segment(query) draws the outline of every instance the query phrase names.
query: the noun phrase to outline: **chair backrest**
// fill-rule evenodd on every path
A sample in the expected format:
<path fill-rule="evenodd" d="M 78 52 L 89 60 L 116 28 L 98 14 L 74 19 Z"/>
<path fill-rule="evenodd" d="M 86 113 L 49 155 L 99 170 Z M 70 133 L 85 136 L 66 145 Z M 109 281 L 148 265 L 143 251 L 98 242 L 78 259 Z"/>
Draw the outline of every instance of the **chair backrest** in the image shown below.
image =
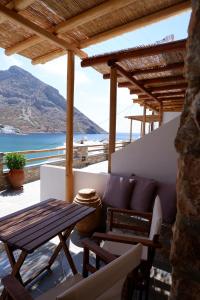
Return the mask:
<path fill-rule="evenodd" d="M 149 239 L 153 240 L 155 235 L 159 235 L 161 230 L 162 220 L 162 211 L 161 204 L 159 196 L 157 196 L 154 203 L 152 219 L 151 226 L 150 230 Z"/>
<path fill-rule="evenodd" d="M 121 256 L 99 270 L 75 285 L 62 294 L 57 297 L 57 300 L 78 300 L 83 299 L 92 300 L 97 299 L 101 300 L 110 299 L 116 299 L 116 300 L 121 298 L 121 292 L 123 284 L 128 274 L 138 266 L 139 266 L 141 259 L 142 247 L 141 243 L 131 247 L 131 249 Z M 113 294 L 113 288 L 117 289 L 117 296 L 112 297 L 108 295 L 109 291 Z"/>

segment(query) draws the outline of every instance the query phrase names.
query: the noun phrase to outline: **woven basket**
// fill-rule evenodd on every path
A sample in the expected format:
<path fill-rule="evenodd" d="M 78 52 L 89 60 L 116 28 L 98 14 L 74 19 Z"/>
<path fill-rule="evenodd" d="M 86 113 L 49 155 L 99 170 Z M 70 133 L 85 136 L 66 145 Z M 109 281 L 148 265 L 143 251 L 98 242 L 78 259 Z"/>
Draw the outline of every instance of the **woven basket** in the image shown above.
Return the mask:
<path fill-rule="evenodd" d="M 76 228 L 80 234 L 90 234 L 95 231 L 98 227 L 100 223 L 101 213 L 101 200 L 99 196 L 94 189 L 86 188 L 80 190 L 74 199 L 74 203 L 88 206 L 96 208 L 95 212 L 94 212 L 76 224 Z"/>

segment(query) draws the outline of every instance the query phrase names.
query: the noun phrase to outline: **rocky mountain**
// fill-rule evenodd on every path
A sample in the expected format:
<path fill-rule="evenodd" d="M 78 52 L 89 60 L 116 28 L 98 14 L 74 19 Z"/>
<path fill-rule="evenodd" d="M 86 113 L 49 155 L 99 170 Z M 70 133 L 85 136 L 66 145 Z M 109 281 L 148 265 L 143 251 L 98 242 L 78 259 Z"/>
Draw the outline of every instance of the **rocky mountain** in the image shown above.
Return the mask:
<path fill-rule="evenodd" d="M 3 128 L 7 126 L 14 127 L 17 133 L 19 131 L 23 133 L 40 132 L 66 132 L 66 102 L 63 96 L 59 94 L 58 90 L 46 84 L 35 77 L 28 72 L 17 66 L 13 66 L 5 71 L 0 71 L 0 127 Z M 79 111 L 79 110 L 75 108 L 74 113 L 74 131 L 77 133 L 103 133 L 105 131 Z"/>

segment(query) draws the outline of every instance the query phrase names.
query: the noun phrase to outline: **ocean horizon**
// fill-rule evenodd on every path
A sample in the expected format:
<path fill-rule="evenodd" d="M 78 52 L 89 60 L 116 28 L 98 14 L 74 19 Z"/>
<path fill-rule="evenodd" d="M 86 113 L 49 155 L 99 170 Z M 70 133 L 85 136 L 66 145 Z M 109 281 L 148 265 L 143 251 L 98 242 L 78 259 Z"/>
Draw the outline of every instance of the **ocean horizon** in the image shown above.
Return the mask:
<path fill-rule="evenodd" d="M 0 152 L 10 152 L 28 150 L 50 149 L 53 148 L 61 147 L 65 145 L 66 137 L 66 133 L 32 133 L 30 134 L 0 134 Z M 74 144 L 83 141 L 87 141 L 87 143 L 92 142 L 90 143 L 99 142 L 104 142 L 108 141 L 108 133 L 101 134 L 74 134 Z M 116 141 L 128 141 L 130 137 L 130 133 L 116 133 Z M 138 139 L 140 135 L 139 133 L 133 133 L 133 139 Z"/>

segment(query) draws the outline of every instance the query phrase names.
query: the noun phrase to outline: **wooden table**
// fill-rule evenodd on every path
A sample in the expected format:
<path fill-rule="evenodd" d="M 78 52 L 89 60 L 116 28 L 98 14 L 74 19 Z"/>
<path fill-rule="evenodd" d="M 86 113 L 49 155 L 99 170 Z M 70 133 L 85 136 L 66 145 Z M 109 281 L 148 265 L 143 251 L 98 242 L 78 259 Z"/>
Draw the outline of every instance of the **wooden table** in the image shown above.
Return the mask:
<path fill-rule="evenodd" d="M 4 217 L 0 219 L 0 240 L 4 242 L 6 251 L 12 268 L 12 274 L 15 276 L 25 285 L 29 283 L 46 269 L 50 269 L 58 254 L 63 249 L 73 273 L 76 274 L 77 270 L 67 246 L 66 241 L 77 222 L 78 222 L 96 210 L 93 208 L 76 204 L 69 204 L 60 200 L 50 199 Z M 60 241 L 53 253 L 47 265 L 33 277 L 24 282 L 22 280 L 20 273 L 20 269 L 24 262 L 27 256 L 39 247 L 57 235 L 59 236 Z M 21 250 L 19 257 L 16 261 L 12 252 L 17 249 Z"/>

